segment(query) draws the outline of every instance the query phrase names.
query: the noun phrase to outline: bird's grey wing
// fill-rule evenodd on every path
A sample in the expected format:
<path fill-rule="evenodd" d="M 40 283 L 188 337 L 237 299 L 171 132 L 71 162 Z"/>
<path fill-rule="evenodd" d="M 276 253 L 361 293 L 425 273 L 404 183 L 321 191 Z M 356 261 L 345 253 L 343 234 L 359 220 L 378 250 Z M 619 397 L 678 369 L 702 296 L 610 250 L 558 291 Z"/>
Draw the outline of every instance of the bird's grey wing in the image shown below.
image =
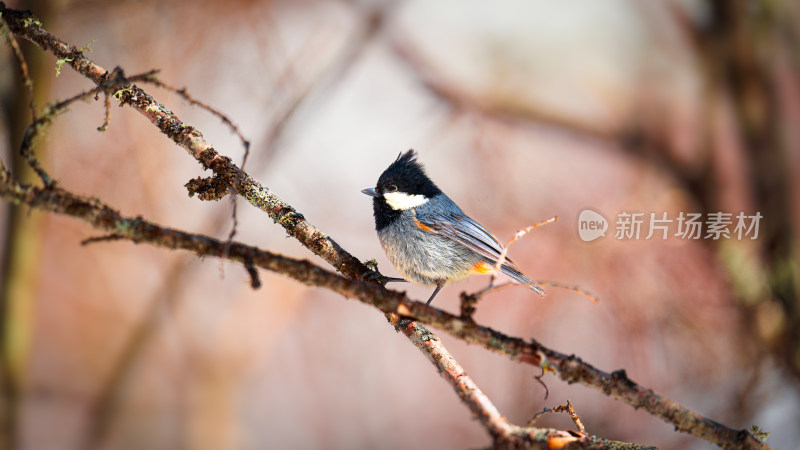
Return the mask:
<path fill-rule="evenodd" d="M 494 235 L 468 216 L 460 212 L 440 213 L 417 209 L 417 220 L 423 225 L 438 234 L 459 243 L 472 250 L 494 263 L 499 259 L 503 247 Z"/>
<path fill-rule="evenodd" d="M 499 260 L 503 247 L 494 235 L 468 216 L 462 213 L 457 206 L 446 213 L 417 209 L 416 214 L 416 219 L 422 227 L 461 244 L 484 257 L 494 265 Z M 503 273 L 541 295 L 545 292 L 537 285 L 523 274 L 515 263 L 506 257 L 500 269 Z"/>

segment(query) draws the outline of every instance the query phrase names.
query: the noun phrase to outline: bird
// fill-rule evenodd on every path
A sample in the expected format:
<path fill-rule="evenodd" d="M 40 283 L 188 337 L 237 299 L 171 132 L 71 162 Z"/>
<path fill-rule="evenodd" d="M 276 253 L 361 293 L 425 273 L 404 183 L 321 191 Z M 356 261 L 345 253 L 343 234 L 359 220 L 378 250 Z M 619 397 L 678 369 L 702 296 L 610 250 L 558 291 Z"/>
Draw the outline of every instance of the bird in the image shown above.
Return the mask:
<path fill-rule="evenodd" d="M 435 289 L 425 305 L 429 305 L 446 283 L 463 279 L 475 274 L 487 274 L 494 273 L 499 259 L 504 255 L 504 247 L 492 233 L 479 223 L 470 217 L 429 178 L 423 166 L 417 160 L 417 153 L 412 149 L 403 153 L 380 175 L 376 187 L 363 189 L 362 193 L 372 197 L 375 226 L 381 245 L 390 261 L 404 278 L 391 281 L 409 281 Z M 500 270 L 503 274 L 528 287 L 539 295 L 544 295 L 544 291 L 535 282 L 523 275 L 519 267 L 508 258 L 504 258 Z"/>

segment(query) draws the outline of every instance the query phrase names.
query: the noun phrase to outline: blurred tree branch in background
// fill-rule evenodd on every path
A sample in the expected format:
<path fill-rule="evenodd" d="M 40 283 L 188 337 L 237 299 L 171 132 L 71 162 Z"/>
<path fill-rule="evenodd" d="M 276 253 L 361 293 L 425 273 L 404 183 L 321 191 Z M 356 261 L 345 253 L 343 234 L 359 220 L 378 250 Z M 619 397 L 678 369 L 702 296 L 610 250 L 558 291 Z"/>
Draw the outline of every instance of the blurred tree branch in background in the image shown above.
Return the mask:
<path fill-rule="evenodd" d="M 632 151 L 652 157 L 654 164 L 669 168 L 676 180 L 685 186 L 704 213 L 732 209 L 731 200 L 724 197 L 730 177 L 734 177 L 745 186 L 746 198 L 738 199 L 740 205 L 765 217 L 760 237 L 754 241 L 731 241 L 717 244 L 715 248 L 726 267 L 751 329 L 765 351 L 774 355 L 796 379 L 800 381 L 800 269 L 798 262 L 797 186 L 791 182 L 800 176 L 798 154 L 800 143 L 797 132 L 800 65 L 796 20 L 800 11 L 796 2 L 758 2 L 707 0 L 707 21 L 695 23 L 673 4 L 670 10 L 685 36 L 685 42 L 701 69 L 704 97 L 706 105 L 703 127 L 705 138 L 695 160 L 688 164 L 676 156 L 669 139 L 656 124 L 643 124 L 629 143 Z M 720 154 L 731 139 L 734 143 L 745 172 L 739 173 L 727 166 Z M 721 124 L 732 117 L 733 126 L 727 129 Z"/>
<path fill-rule="evenodd" d="M 757 317 L 777 303 L 782 309 L 784 319 L 771 330 L 759 330 L 763 345 L 785 363 L 796 379 L 800 381 L 800 268 L 797 264 L 798 254 L 797 229 L 792 230 L 792 191 L 789 179 L 798 177 L 796 151 L 800 144 L 790 133 L 797 128 L 797 117 L 790 116 L 788 105 L 796 95 L 800 80 L 797 53 L 797 27 L 789 20 L 798 10 L 795 2 L 762 2 L 754 9 L 749 3 L 714 0 L 710 2 L 711 21 L 705 30 L 697 30 L 696 36 L 702 59 L 708 63 L 709 86 L 713 86 L 730 101 L 745 154 L 754 208 L 768 218 L 763 229 L 764 237 L 755 251 L 745 248 L 732 249 L 734 262 L 729 268 L 734 283 L 746 309 L 754 311 L 747 317 Z M 764 267 L 765 274 L 761 277 L 756 267 Z M 746 263 L 748 259 L 762 264 Z"/>
<path fill-rule="evenodd" d="M 221 155 L 204 140 L 201 133 L 184 122 L 138 87 L 119 69 L 109 72 L 86 58 L 82 51 L 55 38 L 44 30 L 32 16 L 8 9 L 0 2 L 0 11 L 12 34 L 27 39 L 48 50 L 96 84 L 97 88 L 78 96 L 88 98 L 99 93 L 113 95 L 124 105 L 130 106 L 143 114 L 166 135 L 215 174 L 209 178 L 197 178 L 187 183 L 190 195 L 196 194 L 203 200 L 218 200 L 235 191 L 267 214 L 307 248 L 333 266 L 342 276 L 335 274 L 306 261 L 299 261 L 234 242 L 221 242 L 211 238 L 158 226 L 142 218 L 127 218 L 98 200 L 80 197 L 51 182 L 43 168 L 40 172 L 44 187 L 36 187 L 22 181 L 3 167 L 0 179 L 3 197 L 12 202 L 80 218 L 114 237 L 228 259 L 242 263 L 251 275 L 253 286 L 258 284 L 255 267 L 279 272 L 306 284 L 323 287 L 374 306 L 386 313 L 411 318 L 418 322 L 398 322 L 397 316 L 392 322 L 429 355 L 435 364 L 451 358 L 442 347 L 433 345 L 438 339 L 423 327 L 422 323 L 439 328 L 468 342 L 480 344 L 490 350 L 554 373 L 566 381 L 581 383 L 643 409 L 673 425 L 678 429 L 730 448 L 765 448 L 763 444 L 746 431 L 729 429 L 635 383 L 628 378 L 624 370 L 608 373 L 598 370 L 575 356 L 567 356 L 544 347 L 536 341 L 527 342 L 478 325 L 469 318 L 455 316 L 410 300 L 404 295 L 362 282 L 369 269 L 309 222 L 291 206 L 262 186 L 228 158 Z M 546 441 L 556 435 L 546 435 L 543 441 L 531 434 L 526 434 L 523 441 L 511 442 L 510 436 L 520 436 L 520 429 L 497 421 L 503 419 L 478 397 L 464 400 L 476 413 L 489 411 L 488 419 L 482 422 L 498 445 L 534 445 Z M 565 445 L 575 436 L 570 448 L 594 448 L 589 436 L 576 436 L 558 433 Z M 782 299 L 787 311 L 796 311 L 796 296 L 784 296 L 797 291 L 791 283 L 775 298 Z M 782 227 L 771 233 L 775 240 L 772 245 L 787 245 L 781 234 Z M 768 142 L 757 125 L 749 141 Z M 461 397 L 478 387 L 454 386 Z M 460 370 L 455 370 L 452 380 L 471 382 Z M 782 161 L 769 160 L 769 171 Z M 742 106 L 743 109 L 758 111 L 760 107 Z M 435 84 L 430 84 L 432 92 L 439 91 Z M 768 126 L 757 119 L 748 118 L 763 126 Z M 40 128 L 32 126 L 31 133 L 37 133 Z M 783 330 L 790 334 L 797 327 Z M 155 81 L 144 76 L 140 81 Z M 23 152 L 32 150 L 23 144 Z M 768 190 L 768 186 L 761 186 L 757 190 Z M 368 35 L 378 28 L 368 28 Z M 761 90 L 754 88 L 758 97 Z"/>
<path fill-rule="evenodd" d="M 19 408 L 19 399 L 17 395 L 26 377 L 23 361 L 31 349 L 33 312 L 31 301 L 35 287 L 32 281 L 39 264 L 37 257 L 41 244 L 41 217 L 33 217 L 21 208 L 9 208 L 8 227 L 5 231 L 2 259 L 0 267 L 0 356 L 0 387 L 3 399 L 0 403 L 0 422 L 8 425 L 1 428 L 10 434 L 8 439 L 14 440 L 18 429 L 16 412 Z M 44 68 L 47 64 L 45 53 L 29 47 L 24 49 L 17 44 L 13 35 L 7 34 L 2 40 L 8 43 L 18 58 L 24 58 L 25 64 L 21 66 L 19 71 L 13 71 L 15 84 L 24 87 L 4 105 L 9 111 L 20 112 L 8 115 L 9 142 L 21 142 L 23 138 L 22 132 L 31 120 L 35 120 L 36 105 L 46 104 L 50 91 L 50 78 L 46 76 Z M 11 153 L 11 166 L 19 180 L 32 181 L 35 175 L 21 154 Z M 47 21 L 52 15 L 52 2 L 42 1 L 39 5 L 38 15 Z M 42 150 L 38 156 L 41 161 L 48 161 L 48 154 Z"/>

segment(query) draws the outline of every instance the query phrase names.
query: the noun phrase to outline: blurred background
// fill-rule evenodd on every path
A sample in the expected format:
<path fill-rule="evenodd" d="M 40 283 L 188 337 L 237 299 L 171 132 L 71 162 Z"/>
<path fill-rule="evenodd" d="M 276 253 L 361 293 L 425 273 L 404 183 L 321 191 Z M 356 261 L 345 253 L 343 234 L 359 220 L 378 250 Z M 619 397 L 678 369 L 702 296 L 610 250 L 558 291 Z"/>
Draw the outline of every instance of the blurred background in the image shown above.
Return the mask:
<path fill-rule="evenodd" d="M 539 1 L 154 1 L 6 1 L 10 7 L 31 9 L 53 34 L 78 47 L 92 43 L 89 57 L 109 70 L 120 65 L 128 75 L 160 68 L 159 78 L 226 113 L 253 144 L 245 169 L 362 261 L 376 257 L 383 274 L 395 275 L 374 234 L 371 200 L 361 194 L 402 151 L 415 147 L 433 180 L 469 214 L 506 241 L 520 228 L 557 214 L 561 220 L 536 230 L 513 246 L 510 255 L 531 278 L 577 285 L 601 298 L 597 305 L 567 290 L 551 288 L 543 299 L 522 288 L 500 290 L 480 303 L 475 320 L 511 335 L 532 339 L 608 371 L 624 368 L 633 380 L 729 427 L 764 429 L 775 448 L 797 448 L 800 435 L 800 282 L 797 239 L 800 235 L 800 5 L 790 1 L 677 0 L 658 2 L 628 0 L 555 2 Z M 80 243 L 99 233 L 78 220 L 0 203 L 3 385 L 0 436 L 4 448 L 38 449 L 405 448 L 473 448 L 489 445 L 490 438 L 428 361 L 373 308 L 262 271 L 263 287 L 254 291 L 242 266 L 127 242 Z M 65 189 L 102 200 L 129 216 L 140 215 L 162 225 L 225 239 L 231 230 L 232 201 L 206 202 L 186 196 L 185 182 L 203 174 L 200 165 L 131 108 L 112 108 L 109 130 L 98 133 L 104 114 L 101 101 L 75 104 L 36 145 L 43 164 Z M 534 378 L 540 372 L 441 334 L 452 353 L 510 421 L 522 425 L 537 412 L 571 400 L 590 434 L 667 448 L 715 448 L 647 414 L 590 389 L 545 375 L 550 397 Z M 33 180 L 15 155 L 28 120 L 27 99 L 7 43 L 0 44 L 0 147 L 3 163 L 24 179 Z M 674 221 L 666 239 L 647 236 L 650 212 L 676 219 L 680 213 L 762 214 L 757 238 L 681 239 Z M 239 199 L 237 240 L 326 266 L 263 213 Z M 93 87 L 67 67 L 57 76 L 55 58 L 24 42 L 39 107 Z M 218 119 L 155 87 L 144 88 L 198 130 L 222 153 L 242 164 L 243 145 Z M 578 214 L 589 207 L 609 220 L 607 236 L 585 243 L 578 235 Z M 457 313 L 459 293 L 483 288 L 487 276 L 448 286 L 436 299 L 436 306 Z M 640 239 L 614 237 L 620 212 L 645 213 Z M 567 415 L 548 415 L 537 425 L 573 428 Z M 393 285 L 424 301 L 431 290 L 408 285 Z"/>

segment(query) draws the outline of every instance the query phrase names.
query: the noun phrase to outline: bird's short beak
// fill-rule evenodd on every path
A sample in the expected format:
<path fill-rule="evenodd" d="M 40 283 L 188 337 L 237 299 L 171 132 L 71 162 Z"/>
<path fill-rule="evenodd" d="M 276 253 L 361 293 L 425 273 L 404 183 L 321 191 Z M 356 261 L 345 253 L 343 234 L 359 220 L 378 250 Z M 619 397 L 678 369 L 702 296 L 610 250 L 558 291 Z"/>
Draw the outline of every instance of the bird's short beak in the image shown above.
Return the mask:
<path fill-rule="evenodd" d="M 367 189 L 363 189 L 361 192 L 372 197 L 376 197 L 379 196 L 379 195 L 375 189 L 376 188 L 365 188 Z"/>

